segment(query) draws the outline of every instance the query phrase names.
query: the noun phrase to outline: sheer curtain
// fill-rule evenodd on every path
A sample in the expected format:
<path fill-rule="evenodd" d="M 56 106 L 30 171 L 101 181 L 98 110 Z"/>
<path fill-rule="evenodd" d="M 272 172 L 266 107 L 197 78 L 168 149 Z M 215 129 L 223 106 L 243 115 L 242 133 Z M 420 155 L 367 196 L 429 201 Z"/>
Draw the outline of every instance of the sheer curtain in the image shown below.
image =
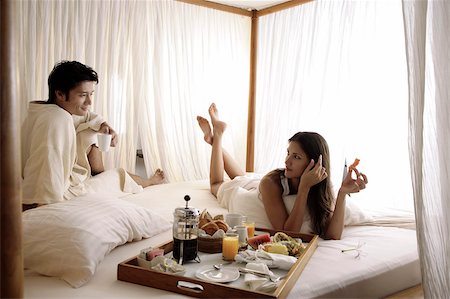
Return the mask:
<path fill-rule="evenodd" d="M 448 237 L 450 233 L 450 222 L 449 218 L 450 208 L 450 105 L 449 101 L 450 95 L 450 42 L 449 38 L 450 18 L 450 3 L 446 1 L 403 1 L 408 68 L 409 90 L 409 128 L 410 142 L 409 146 L 414 194 L 419 248 L 421 255 L 421 264 L 424 294 L 428 298 L 450 298 L 450 241 Z"/>
<path fill-rule="evenodd" d="M 413 211 L 413 204 L 408 153 L 407 77 L 401 1 L 315 1 L 260 18 L 258 53 L 258 82 L 257 87 L 255 165 L 256 171 L 263 172 L 278 167 L 283 167 L 288 138 L 298 131 L 317 131 L 328 141 L 331 153 L 331 176 L 336 189 L 340 187 L 345 159 L 351 164 L 354 158 L 361 158 L 360 169 L 369 176 L 369 187 L 359 194 L 352 195 L 350 200 L 369 208 L 387 207 Z"/>
<path fill-rule="evenodd" d="M 230 123 L 224 144 L 241 165 L 245 166 L 246 123 L 248 94 L 250 22 L 249 18 L 174 1 L 14 1 L 17 17 L 15 21 L 17 57 L 16 65 L 17 93 L 21 101 L 21 116 L 24 120 L 28 102 L 37 99 L 44 100 L 48 98 L 47 77 L 55 63 L 61 60 L 77 60 L 91 66 L 98 72 L 100 81 L 97 87 L 93 110 L 104 117 L 118 133 L 120 138 L 118 146 L 105 156 L 106 168 L 122 167 L 131 172 L 135 169 L 137 143 L 142 145 L 147 175 L 151 175 L 156 168 L 163 168 L 170 181 L 208 179 L 210 148 L 204 141 L 196 120 L 198 114 L 206 116 L 208 107 L 212 101 L 216 102 L 220 110 L 221 117 Z"/>

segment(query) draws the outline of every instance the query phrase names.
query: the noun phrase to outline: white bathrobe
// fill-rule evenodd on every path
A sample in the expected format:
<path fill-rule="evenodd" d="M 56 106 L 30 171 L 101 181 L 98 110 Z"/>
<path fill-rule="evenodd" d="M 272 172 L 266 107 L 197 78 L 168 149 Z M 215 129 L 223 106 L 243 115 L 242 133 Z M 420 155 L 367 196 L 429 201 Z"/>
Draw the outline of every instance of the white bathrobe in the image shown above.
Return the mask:
<path fill-rule="evenodd" d="M 23 180 L 23 204 L 30 204 L 34 203 L 45 204 L 61 201 L 71 185 L 75 186 L 83 182 L 78 178 L 71 178 L 71 173 L 76 161 L 76 133 L 73 120 L 70 113 L 56 105 L 33 102 L 29 106 L 28 115 L 22 126 L 21 135 L 22 174 Z"/>
<path fill-rule="evenodd" d="M 91 145 L 96 144 L 97 140 L 97 133 L 100 129 L 101 125 L 105 120 L 100 116 L 89 111 L 85 116 L 72 115 L 74 127 L 76 132 L 77 142 L 77 158 L 75 166 L 73 172 L 72 176 L 78 176 L 78 179 L 83 181 L 90 177 L 91 177 L 91 169 L 87 155 L 87 151 Z"/>
<path fill-rule="evenodd" d="M 34 203 L 47 204 L 69 199 L 89 193 L 107 193 L 116 195 L 120 197 L 127 194 L 141 192 L 143 188 L 134 182 L 124 169 L 115 169 L 107 171 L 91 179 L 91 170 L 87 156 L 87 148 L 96 143 L 97 132 L 104 121 L 102 117 L 90 112 L 85 116 L 71 116 L 68 112 L 56 105 L 43 102 L 34 102 L 29 105 L 28 115 L 22 127 L 22 154 L 23 204 L 30 204 Z M 106 190 L 103 186 L 109 186 Z"/>

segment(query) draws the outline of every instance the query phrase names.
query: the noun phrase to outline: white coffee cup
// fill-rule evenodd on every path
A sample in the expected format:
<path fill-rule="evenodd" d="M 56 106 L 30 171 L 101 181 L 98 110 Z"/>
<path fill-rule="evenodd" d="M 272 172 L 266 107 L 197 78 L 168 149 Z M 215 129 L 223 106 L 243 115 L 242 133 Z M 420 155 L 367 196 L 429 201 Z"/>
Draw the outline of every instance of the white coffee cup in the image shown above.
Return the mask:
<path fill-rule="evenodd" d="M 111 142 L 112 136 L 111 134 L 98 133 L 97 136 L 97 141 L 98 147 L 102 152 L 106 152 L 109 150 Z"/>
<path fill-rule="evenodd" d="M 231 228 L 235 228 L 234 227 L 242 224 L 242 221 L 243 215 L 239 214 L 230 213 L 225 216 L 225 221 Z"/>

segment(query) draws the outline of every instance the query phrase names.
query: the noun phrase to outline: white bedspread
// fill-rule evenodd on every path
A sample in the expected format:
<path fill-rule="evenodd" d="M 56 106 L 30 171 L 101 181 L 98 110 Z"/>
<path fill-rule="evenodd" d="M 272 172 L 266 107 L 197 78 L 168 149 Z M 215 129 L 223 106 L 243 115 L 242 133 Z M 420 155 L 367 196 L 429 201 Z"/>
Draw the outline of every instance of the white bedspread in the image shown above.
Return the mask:
<path fill-rule="evenodd" d="M 416 231 L 394 227 L 362 226 L 349 226 L 345 228 L 342 240 L 320 241 L 318 247 L 288 297 L 293 298 L 328 297 L 382 297 L 416 285 L 421 282 L 418 254 L 416 240 Z M 139 253 L 140 249 L 150 246 L 156 246 L 172 239 L 172 231 L 167 231 L 152 238 L 120 246 L 112 251 L 99 266 L 92 280 L 81 288 L 74 289 L 63 281 L 33 273 L 26 273 L 25 282 L 25 298 L 184 298 L 185 296 L 165 291 L 142 286 L 117 280 L 117 264 Z M 174 207 L 184 206 L 184 195 L 192 196 L 189 205 L 200 209 L 207 208 L 212 215 L 227 213 L 210 193 L 208 182 L 198 181 L 154 186 L 145 188 L 143 192 L 126 197 L 125 200 L 150 208 L 171 220 Z M 356 247 L 361 244 L 359 251 L 340 251 Z"/>

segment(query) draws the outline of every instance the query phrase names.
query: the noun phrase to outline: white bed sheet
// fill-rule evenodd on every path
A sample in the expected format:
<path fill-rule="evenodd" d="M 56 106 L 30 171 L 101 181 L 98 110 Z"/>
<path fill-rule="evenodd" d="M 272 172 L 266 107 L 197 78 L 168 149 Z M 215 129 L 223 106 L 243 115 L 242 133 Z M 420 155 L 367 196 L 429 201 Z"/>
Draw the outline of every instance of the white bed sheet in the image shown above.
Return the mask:
<path fill-rule="evenodd" d="M 396 227 L 360 226 L 350 226 L 345 228 L 342 240 L 319 241 L 319 245 L 290 294 L 288 298 L 337 297 L 345 298 L 354 297 L 382 297 L 421 283 L 420 271 L 415 231 Z M 112 251 L 99 266 L 92 280 L 80 288 L 74 289 L 61 280 L 26 271 L 24 287 L 25 298 L 147 298 L 151 297 L 164 298 L 188 298 L 181 295 L 117 280 L 117 264 L 139 253 L 140 249 L 150 246 L 156 246 L 172 239 L 172 232 L 168 231 L 152 238 L 120 246 Z M 161 185 L 149 187 L 141 193 L 128 196 L 125 200 L 150 208 L 171 220 L 173 211 L 177 207 L 184 206 L 184 195 L 191 195 L 189 205 L 200 209 L 207 208 L 212 215 L 228 213 L 225 209 L 219 206 L 214 196 L 211 195 L 207 181 L 197 181 Z M 355 259 L 356 251 L 342 253 L 341 250 L 357 246 L 362 243 L 360 257 Z"/>

